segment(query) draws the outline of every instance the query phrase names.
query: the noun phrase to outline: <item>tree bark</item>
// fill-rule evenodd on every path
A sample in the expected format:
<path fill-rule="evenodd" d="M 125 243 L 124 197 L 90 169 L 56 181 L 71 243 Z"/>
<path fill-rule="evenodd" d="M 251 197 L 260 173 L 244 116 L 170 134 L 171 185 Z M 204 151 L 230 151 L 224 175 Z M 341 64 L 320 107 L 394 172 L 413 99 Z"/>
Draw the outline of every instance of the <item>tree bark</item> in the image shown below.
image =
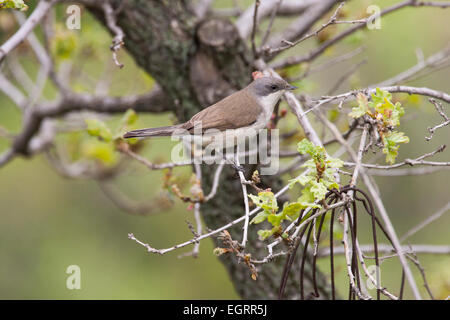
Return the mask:
<path fill-rule="evenodd" d="M 139 65 L 153 77 L 174 105 L 175 112 L 179 121 L 184 121 L 200 110 L 248 84 L 251 80 L 252 58 L 244 41 L 239 37 L 236 27 L 228 20 L 214 18 L 198 21 L 186 1 L 180 0 L 131 0 L 125 1 L 113 0 L 112 4 L 118 9 L 117 22 L 125 34 L 125 47 Z M 230 254 L 220 256 L 238 293 L 243 299 L 272 299 L 276 298 L 285 259 L 281 258 L 267 264 L 258 266 L 258 280 L 252 280 L 250 272 L 244 263 L 238 263 L 237 257 Z M 233 170 L 228 168 L 224 171 L 218 194 L 210 201 L 202 205 L 203 220 L 209 229 L 216 229 L 244 214 L 242 191 L 239 179 Z M 258 240 L 255 226 L 249 229 L 249 241 L 247 249 L 257 258 L 267 255 L 265 244 Z M 286 298 L 291 299 L 299 297 L 298 275 L 294 272 L 300 268 L 295 266 L 286 288 Z M 208 193 L 214 172 L 212 166 L 203 166 L 203 189 Z M 330 297 L 328 286 L 323 275 L 318 270 L 318 284 L 321 297 L 326 299 Z M 278 178 L 266 177 L 264 183 L 277 191 L 281 186 L 281 182 Z M 242 228 L 239 226 L 229 230 L 234 240 L 242 240 Z M 92 7 L 90 11 L 104 23 L 103 15 L 100 9 Z M 312 291 L 311 279 L 305 278 L 305 295 Z M 309 275 L 310 265 L 307 261 L 305 277 Z M 222 245 L 219 240 L 214 239 L 218 247 Z M 295 265 L 299 266 L 299 252 Z M 246 170 L 250 176 L 252 171 Z"/>

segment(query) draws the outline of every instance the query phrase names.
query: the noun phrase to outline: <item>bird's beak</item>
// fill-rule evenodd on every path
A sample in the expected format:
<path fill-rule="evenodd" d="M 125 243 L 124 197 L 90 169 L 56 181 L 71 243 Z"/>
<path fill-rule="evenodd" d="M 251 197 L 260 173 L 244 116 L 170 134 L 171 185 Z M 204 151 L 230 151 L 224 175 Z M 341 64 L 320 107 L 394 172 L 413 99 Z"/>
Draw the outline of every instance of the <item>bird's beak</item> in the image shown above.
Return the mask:
<path fill-rule="evenodd" d="M 298 87 L 290 85 L 288 85 L 286 89 L 287 90 L 293 91 L 294 90 L 298 89 Z"/>

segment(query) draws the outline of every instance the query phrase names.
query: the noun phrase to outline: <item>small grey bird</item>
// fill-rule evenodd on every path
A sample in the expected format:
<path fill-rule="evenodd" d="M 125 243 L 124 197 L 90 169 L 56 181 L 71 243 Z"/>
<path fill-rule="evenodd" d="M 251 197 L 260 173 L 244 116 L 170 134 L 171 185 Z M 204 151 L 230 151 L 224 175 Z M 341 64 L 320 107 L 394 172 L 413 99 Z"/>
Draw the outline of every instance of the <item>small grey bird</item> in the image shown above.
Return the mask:
<path fill-rule="evenodd" d="M 217 132 L 226 132 L 227 136 L 231 134 L 232 136 L 246 135 L 250 131 L 256 131 L 265 128 L 271 117 L 275 106 L 283 94 L 287 90 L 293 90 L 297 88 L 291 85 L 282 79 L 265 76 L 256 79 L 243 89 L 234 93 L 220 101 L 204 109 L 196 114 L 188 121 L 184 123 L 176 125 L 161 127 L 136 130 L 127 132 L 123 138 L 149 137 L 158 136 L 170 136 L 184 130 L 188 136 L 194 134 L 196 126 L 201 123 L 202 134 L 209 130 L 214 131 L 217 139 Z"/>

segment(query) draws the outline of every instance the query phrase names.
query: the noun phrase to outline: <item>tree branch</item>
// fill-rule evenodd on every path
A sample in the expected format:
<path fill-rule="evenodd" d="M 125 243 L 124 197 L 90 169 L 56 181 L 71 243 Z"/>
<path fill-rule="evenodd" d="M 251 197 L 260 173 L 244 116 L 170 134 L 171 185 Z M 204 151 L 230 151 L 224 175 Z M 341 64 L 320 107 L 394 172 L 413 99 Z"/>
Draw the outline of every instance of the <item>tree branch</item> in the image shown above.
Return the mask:
<path fill-rule="evenodd" d="M 15 34 L 6 41 L 0 48 L 0 64 L 6 56 L 21 43 L 36 26 L 41 20 L 49 10 L 56 1 L 57 0 L 40 0 L 35 9 L 26 21 Z"/>

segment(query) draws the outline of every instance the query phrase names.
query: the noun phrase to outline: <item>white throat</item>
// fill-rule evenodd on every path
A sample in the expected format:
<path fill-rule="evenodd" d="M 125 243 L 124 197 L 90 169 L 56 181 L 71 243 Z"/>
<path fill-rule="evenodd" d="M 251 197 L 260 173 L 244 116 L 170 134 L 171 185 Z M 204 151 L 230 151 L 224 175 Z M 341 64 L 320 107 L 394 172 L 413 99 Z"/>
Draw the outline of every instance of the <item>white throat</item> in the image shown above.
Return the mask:
<path fill-rule="evenodd" d="M 264 111 L 265 115 L 265 120 L 267 123 L 272 115 L 275 106 L 281 97 L 285 90 L 281 90 L 274 93 L 261 97 L 258 98 L 260 104 Z"/>

